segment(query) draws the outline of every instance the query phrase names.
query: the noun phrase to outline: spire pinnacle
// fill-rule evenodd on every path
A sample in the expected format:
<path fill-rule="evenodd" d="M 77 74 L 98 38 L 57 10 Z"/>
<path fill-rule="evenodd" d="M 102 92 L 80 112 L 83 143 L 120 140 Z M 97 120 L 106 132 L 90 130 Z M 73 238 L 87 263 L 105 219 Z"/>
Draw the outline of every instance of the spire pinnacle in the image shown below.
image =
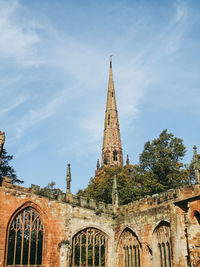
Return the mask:
<path fill-rule="evenodd" d="M 66 192 L 67 194 L 71 194 L 71 169 L 70 164 L 68 164 L 67 171 L 66 181 L 67 183 L 67 187 L 66 190 L 67 188 Z"/>
<path fill-rule="evenodd" d="M 2 156 L 3 147 L 5 140 L 5 133 L 0 131 L 0 166 L 1 164 L 1 154 Z"/>
<path fill-rule="evenodd" d="M 104 134 L 103 142 L 102 155 L 102 162 L 101 166 L 103 167 L 105 165 L 112 166 L 116 166 L 123 165 L 123 154 L 122 150 L 120 133 L 118 115 L 116 100 L 115 93 L 114 83 L 112 69 L 112 54 L 110 57 L 110 67 L 109 78 L 107 96 L 107 100 L 105 117 Z"/>
<path fill-rule="evenodd" d="M 130 163 L 128 153 L 127 155 L 126 164 L 127 166 L 131 164 Z"/>

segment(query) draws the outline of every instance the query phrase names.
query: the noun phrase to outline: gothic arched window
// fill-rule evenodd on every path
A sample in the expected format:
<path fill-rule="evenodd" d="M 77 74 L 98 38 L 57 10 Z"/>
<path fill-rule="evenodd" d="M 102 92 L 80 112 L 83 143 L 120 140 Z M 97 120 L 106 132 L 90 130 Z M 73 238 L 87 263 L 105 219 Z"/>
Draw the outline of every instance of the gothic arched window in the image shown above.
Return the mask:
<path fill-rule="evenodd" d="M 130 229 L 125 229 L 120 238 L 118 250 L 118 266 L 133 267 L 141 267 L 141 261 L 140 257 L 141 251 L 141 247 L 137 237 Z"/>
<path fill-rule="evenodd" d="M 107 265 L 108 240 L 107 236 L 101 231 L 95 228 L 87 228 L 77 233 L 73 238 L 72 245 L 73 243 L 72 262 L 72 267 L 76 267 L 80 266 L 85 267 L 85 266 L 102 267 L 107 267 Z"/>
<path fill-rule="evenodd" d="M 27 207 L 19 212 L 14 218 L 10 225 L 8 232 L 7 251 L 7 265 L 19 266 L 30 265 L 35 265 L 39 266 L 42 265 L 43 240 L 43 223 L 41 219 L 39 214 L 31 207 Z"/>
<path fill-rule="evenodd" d="M 172 265 L 172 254 L 170 238 L 170 224 L 166 222 L 163 221 L 158 225 L 154 231 L 154 242 L 158 243 L 157 244 L 157 250 L 155 251 L 154 258 L 154 265 L 160 267 L 171 267 Z"/>
<path fill-rule="evenodd" d="M 117 161 L 117 151 L 115 149 L 113 152 L 113 161 Z"/>

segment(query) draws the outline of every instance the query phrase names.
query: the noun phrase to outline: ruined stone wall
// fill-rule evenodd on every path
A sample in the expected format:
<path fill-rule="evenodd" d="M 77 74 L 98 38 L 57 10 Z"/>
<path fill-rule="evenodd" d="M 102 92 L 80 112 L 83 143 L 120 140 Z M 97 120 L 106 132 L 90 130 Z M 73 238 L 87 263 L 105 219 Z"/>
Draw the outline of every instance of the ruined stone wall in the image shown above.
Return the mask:
<path fill-rule="evenodd" d="M 120 237 L 125 229 L 131 229 L 138 238 L 141 245 L 141 266 L 150 266 L 154 267 L 159 266 L 157 247 L 157 242 L 154 234 L 157 227 L 163 223 L 170 225 L 170 236 L 172 249 L 173 253 L 172 258 L 172 266 L 177 267 L 181 267 L 190 266 L 189 263 L 195 262 L 195 267 L 198 260 L 200 261 L 200 227 L 199 223 L 195 217 L 193 212 L 198 211 L 200 214 L 200 190 L 199 185 L 194 185 L 196 186 L 187 187 L 175 190 L 170 190 L 162 194 L 157 194 L 151 197 L 147 197 L 138 201 L 135 201 L 119 208 L 115 236 L 116 243 L 115 244 L 115 250 L 116 256 L 118 251 L 118 244 L 120 240 Z"/>
<path fill-rule="evenodd" d="M 39 213 L 43 221 L 44 227 L 44 243 L 43 266 L 50 267 L 66 266 L 66 260 L 65 249 L 63 252 L 63 247 L 60 248 L 59 245 L 63 240 L 67 240 L 71 243 L 73 236 L 79 231 L 88 227 L 94 227 L 104 232 L 108 237 L 108 243 L 109 247 L 108 254 L 108 266 L 113 266 L 112 249 L 113 251 L 114 235 L 113 222 L 112 215 L 109 213 L 97 211 L 97 209 L 85 208 L 72 204 L 61 201 L 55 200 L 34 194 L 34 191 L 30 189 L 11 184 L 5 180 L 0 188 L 0 263 L 0 267 L 5 267 L 6 242 L 8 233 L 7 232 L 9 223 L 17 212 L 26 207 L 31 206 Z"/>
<path fill-rule="evenodd" d="M 72 195 L 72 202 L 68 203 L 65 196 L 58 196 L 58 199 L 49 198 L 35 194 L 35 188 L 30 189 L 11 184 L 8 178 L 3 181 L 0 190 L 0 267 L 5 267 L 5 257 L 7 234 L 9 223 L 17 212 L 26 207 L 31 206 L 40 214 L 44 224 L 44 252 L 43 257 L 44 267 L 69 267 L 69 263 L 66 259 L 71 247 L 73 236 L 85 228 L 92 227 L 101 230 L 108 238 L 108 267 L 124 267 L 119 264 L 119 247 L 120 239 L 127 228 L 133 233 L 140 247 L 141 255 L 141 266 L 155 267 L 159 266 L 158 243 L 158 234 L 166 234 L 167 229 L 169 229 L 169 238 L 173 253 L 171 266 L 176 267 L 181 267 L 190 266 L 189 261 L 192 267 L 197 265 L 200 260 L 200 190 L 199 185 L 174 190 L 170 190 L 162 194 L 150 196 L 123 206 L 120 206 L 116 214 L 112 214 L 112 206 L 82 198 L 78 199 Z M 69 244 L 64 243 L 61 247 L 58 245 L 67 240 Z"/>

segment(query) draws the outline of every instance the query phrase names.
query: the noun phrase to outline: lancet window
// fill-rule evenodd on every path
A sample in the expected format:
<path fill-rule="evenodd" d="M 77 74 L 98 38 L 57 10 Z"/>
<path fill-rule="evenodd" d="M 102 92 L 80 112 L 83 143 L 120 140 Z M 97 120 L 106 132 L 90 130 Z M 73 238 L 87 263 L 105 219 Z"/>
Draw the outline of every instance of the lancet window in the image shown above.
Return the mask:
<path fill-rule="evenodd" d="M 121 267 L 141 267 L 141 247 L 137 237 L 130 229 L 126 229 L 122 234 L 119 242 L 118 253 L 118 266 Z"/>
<path fill-rule="evenodd" d="M 117 151 L 115 149 L 113 152 L 113 161 L 117 161 Z"/>
<path fill-rule="evenodd" d="M 39 214 L 31 207 L 27 207 L 18 213 L 14 218 L 10 225 L 8 233 L 7 248 L 7 266 L 16 266 L 35 265 L 39 266 L 42 265 L 43 243 L 44 230 L 43 223 L 41 219 Z"/>
<path fill-rule="evenodd" d="M 159 261 L 157 262 L 157 266 L 162 267 L 172 267 L 172 252 L 170 238 L 170 227 L 169 223 L 165 222 L 162 222 L 155 230 L 154 234 L 157 245 L 157 252 L 155 256 L 159 256 Z"/>
<path fill-rule="evenodd" d="M 77 266 L 86 267 L 107 267 L 107 265 L 108 240 L 107 236 L 101 231 L 95 228 L 88 228 L 81 231 L 73 237 L 72 267 L 79 267 Z"/>

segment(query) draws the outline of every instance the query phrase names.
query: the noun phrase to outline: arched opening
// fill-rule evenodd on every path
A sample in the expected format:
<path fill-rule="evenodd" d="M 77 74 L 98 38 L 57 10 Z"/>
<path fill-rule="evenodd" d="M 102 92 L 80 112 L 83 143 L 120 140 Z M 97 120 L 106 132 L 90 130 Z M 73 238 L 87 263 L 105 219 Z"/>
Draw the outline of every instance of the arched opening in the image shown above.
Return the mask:
<path fill-rule="evenodd" d="M 73 247 L 72 252 L 72 267 L 79 267 L 77 266 L 86 267 L 84 266 L 91 267 L 107 267 L 108 240 L 108 237 L 101 231 L 95 228 L 87 228 L 77 233 L 73 238 L 72 243 Z"/>
<path fill-rule="evenodd" d="M 155 250 L 153 255 L 154 257 L 154 265 L 158 267 L 171 267 L 172 265 L 172 251 L 171 247 L 170 230 L 170 225 L 168 222 L 162 221 L 155 229 L 153 234 L 154 238 Z"/>
<path fill-rule="evenodd" d="M 27 207 L 16 214 L 16 215 L 11 222 L 9 226 L 8 232 L 7 249 L 6 262 L 7 266 L 15 266 L 35 265 L 39 266 L 42 265 L 43 247 L 44 226 L 40 216 L 36 211 L 36 210 L 31 207 Z"/>
<path fill-rule="evenodd" d="M 119 241 L 118 248 L 118 267 L 141 267 L 141 246 L 138 239 L 136 235 L 133 231 L 128 228 L 126 228 L 122 233 Z"/>
<path fill-rule="evenodd" d="M 118 156 L 117 158 L 118 154 L 116 150 L 114 150 L 113 153 L 113 161 L 117 161 L 117 160 Z"/>
<path fill-rule="evenodd" d="M 197 211 L 195 211 L 194 214 L 194 216 L 199 224 L 200 224 L 200 213 Z"/>

